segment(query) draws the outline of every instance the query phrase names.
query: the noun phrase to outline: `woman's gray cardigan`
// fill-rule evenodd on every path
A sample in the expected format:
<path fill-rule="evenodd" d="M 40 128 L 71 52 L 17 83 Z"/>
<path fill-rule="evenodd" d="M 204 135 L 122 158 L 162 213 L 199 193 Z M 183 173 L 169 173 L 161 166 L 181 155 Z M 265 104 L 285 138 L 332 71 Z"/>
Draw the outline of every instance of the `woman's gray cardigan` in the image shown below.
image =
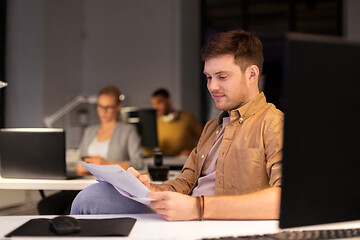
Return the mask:
<path fill-rule="evenodd" d="M 126 124 L 128 123 L 118 122 L 115 127 L 110 141 L 106 160 L 113 162 L 125 161 L 129 162 L 129 165 L 137 169 L 142 169 L 142 158 L 141 139 L 134 125 Z M 88 155 L 87 151 L 88 147 L 93 140 L 97 135 L 97 133 L 101 125 L 99 124 L 86 128 L 82 139 L 80 145 L 81 156 L 86 156 Z"/>

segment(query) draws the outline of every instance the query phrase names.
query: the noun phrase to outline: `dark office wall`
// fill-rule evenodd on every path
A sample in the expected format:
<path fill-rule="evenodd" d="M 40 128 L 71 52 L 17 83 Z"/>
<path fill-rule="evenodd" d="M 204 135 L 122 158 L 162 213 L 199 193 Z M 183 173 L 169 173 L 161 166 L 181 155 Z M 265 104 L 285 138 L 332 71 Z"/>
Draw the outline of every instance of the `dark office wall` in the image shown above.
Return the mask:
<path fill-rule="evenodd" d="M 181 45 L 180 49 L 182 49 L 180 57 L 181 61 L 180 65 L 181 67 L 180 72 L 181 94 L 181 102 L 180 106 L 196 115 L 196 117 L 200 120 L 200 107 L 201 93 L 202 69 L 202 65 L 200 61 L 201 35 L 200 33 L 201 19 L 200 15 L 201 7 L 200 1 L 186 0 L 181 2 L 181 13 L 180 20 L 181 22 L 180 27 Z"/>
<path fill-rule="evenodd" d="M 6 89 L 7 109 L 6 113 L 7 127 L 42 127 L 44 117 L 54 113 L 77 95 L 96 95 L 104 85 L 117 85 L 126 96 L 123 106 L 142 107 L 151 107 L 150 98 L 152 91 L 159 87 L 165 87 L 170 90 L 175 107 L 187 110 L 199 117 L 199 57 L 199 0 L 177 0 L 173 1 L 163 0 L 136 0 L 132 1 L 122 0 L 55 0 L 51 1 L 41 0 L 13 0 L 8 2 L 8 34 L 7 78 L 13 82 Z M 82 130 L 75 118 L 79 119 L 76 109 L 70 113 L 75 116 L 66 115 L 55 123 L 54 127 L 65 127 L 68 131 L 67 138 L 78 139 Z M 89 110 L 91 117 L 96 117 L 95 108 Z M 69 136 L 74 133 L 77 137 Z"/>
<path fill-rule="evenodd" d="M 84 28 L 85 38 L 83 44 L 83 89 L 85 93 L 96 94 L 100 88 L 107 84 L 114 84 L 120 87 L 125 96 L 124 106 L 150 107 L 150 98 L 152 91 L 159 87 L 167 87 L 172 94 L 174 104 L 179 107 L 181 102 L 181 51 L 181 1 L 156 0 L 152 1 L 143 0 L 125 1 L 110 0 L 102 1 L 84 1 Z"/>
<path fill-rule="evenodd" d="M 343 25 L 344 31 L 344 35 L 347 39 L 359 42 L 360 40 L 360 30 L 359 26 L 360 22 L 360 13 L 359 15 L 360 9 L 360 1 L 356 0 L 344 0 L 343 14 L 344 18 Z"/>
<path fill-rule="evenodd" d="M 6 114 L 5 112 L 6 127 L 42 127 L 42 123 L 44 99 L 43 98 L 44 60 L 43 56 L 44 36 L 43 32 L 44 22 L 44 9 L 43 0 L 28 1 L 23 0 L 8 1 L 7 12 L 6 60 L 6 77 L 9 83 L 6 89 Z"/>
<path fill-rule="evenodd" d="M 0 81 L 2 81 L 6 82 L 5 75 L 5 46 L 6 26 L 6 0 L 2 0 L 4 1 L 0 1 Z M 5 101 L 4 103 L 5 97 L 5 89 L 1 89 L 0 92 L 0 128 L 4 127 L 4 123 Z"/>
<path fill-rule="evenodd" d="M 52 114 L 58 108 L 71 98 L 80 94 L 82 90 L 82 80 L 83 70 L 82 65 L 84 36 L 83 27 L 83 0 L 72 1 L 74 0 L 49 1 L 45 0 L 43 3 L 44 8 L 43 32 L 43 64 L 44 68 L 43 77 L 43 110 L 45 114 Z"/>

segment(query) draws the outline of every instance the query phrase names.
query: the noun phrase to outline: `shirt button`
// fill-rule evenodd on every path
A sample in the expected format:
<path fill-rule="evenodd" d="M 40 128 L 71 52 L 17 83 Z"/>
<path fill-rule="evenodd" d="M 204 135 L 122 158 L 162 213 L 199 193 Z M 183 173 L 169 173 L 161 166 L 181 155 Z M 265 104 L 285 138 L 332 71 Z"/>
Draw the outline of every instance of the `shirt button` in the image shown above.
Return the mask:
<path fill-rule="evenodd" d="M 216 133 L 217 135 L 219 132 L 219 130 L 217 130 Z"/>
<path fill-rule="evenodd" d="M 203 155 L 201 155 L 202 160 L 205 156 Z"/>
<path fill-rule="evenodd" d="M 242 123 L 243 123 L 243 119 L 244 118 L 240 117 L 239 122 Z"/>

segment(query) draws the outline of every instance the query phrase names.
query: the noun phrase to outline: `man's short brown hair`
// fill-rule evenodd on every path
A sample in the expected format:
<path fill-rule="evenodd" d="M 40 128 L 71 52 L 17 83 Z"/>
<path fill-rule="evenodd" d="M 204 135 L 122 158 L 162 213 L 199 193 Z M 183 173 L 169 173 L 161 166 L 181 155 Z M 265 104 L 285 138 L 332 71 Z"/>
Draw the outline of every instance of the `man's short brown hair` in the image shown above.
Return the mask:
<path fill-rule="evenodd" d="M 204 62 L 209 58 L 216 57 L 222 55 L 229 54 L 234 55 L 235 61 L 240 67 L 243 72 L 251 65 L 255 65 L 259 68 L 260 74 L 262 71 L 264 58 L 263 55 L 263 46 L 260 40 L 255 36 L 250 33 L 240 29 L 241 30 L 234 30 L 226 32 L 220 32 L 211 37 L 201 51 L 201 57 Z"/>

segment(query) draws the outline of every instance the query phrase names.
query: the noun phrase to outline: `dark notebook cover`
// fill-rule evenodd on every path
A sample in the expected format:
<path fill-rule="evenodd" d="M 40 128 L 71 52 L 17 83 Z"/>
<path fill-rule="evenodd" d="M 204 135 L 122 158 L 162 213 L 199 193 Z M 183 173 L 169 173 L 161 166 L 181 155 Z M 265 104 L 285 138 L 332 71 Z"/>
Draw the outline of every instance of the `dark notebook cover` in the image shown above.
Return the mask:
<path fill-rule="evenodd" d="M 23 236 L 128 236 L 136 221 L 136 219 L 132 218 L 116 218 L 94 219 L 78 219 L 81 227 L 81 232 L 64 235 L 58 235 L 50 229 L 50 219 L 40 218 L 38 219 L 32 219 L 28 221 L 13 231 L 7 234 L 5 237 Z"/>

